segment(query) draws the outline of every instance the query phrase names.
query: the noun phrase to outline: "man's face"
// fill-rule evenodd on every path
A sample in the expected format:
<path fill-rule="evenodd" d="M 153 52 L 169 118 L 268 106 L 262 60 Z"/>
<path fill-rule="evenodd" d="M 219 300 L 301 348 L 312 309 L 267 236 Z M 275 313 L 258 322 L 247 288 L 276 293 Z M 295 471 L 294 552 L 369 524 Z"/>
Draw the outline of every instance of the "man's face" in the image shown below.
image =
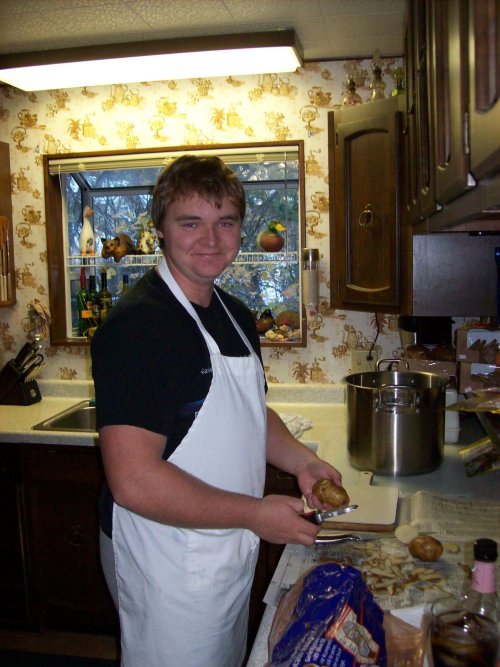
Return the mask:
<path fill-rule="evenodd" d="M 240 248 L 241 240 L 241 222 L 238 210 L 228 197 L 221 201 L 221 207 L 217 208 L 213 202 L 202 199 L 197 194 L 193 196 L 179 199 L 168 206 L 166 213 L 157 231 L 158 236 L 163 239 L 163 251 L 172 274 L 187 296 L 195 301 L 201 290 L 212 288 L 213 282 L 236 257 Z"/>

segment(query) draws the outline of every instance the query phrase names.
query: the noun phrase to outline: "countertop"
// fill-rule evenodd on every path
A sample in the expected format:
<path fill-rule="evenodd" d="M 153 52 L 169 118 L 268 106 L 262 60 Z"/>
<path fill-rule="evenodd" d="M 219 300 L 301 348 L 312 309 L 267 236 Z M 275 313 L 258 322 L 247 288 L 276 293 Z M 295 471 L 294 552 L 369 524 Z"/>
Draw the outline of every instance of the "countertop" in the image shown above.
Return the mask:
<path fill-rule="evenodd" d="M 0 405 L 0 442 L 79 445 L 94 446 L 98 443 L 97 434 L 54 431 L 38 431 L 32 430 L 32 426 L 84 400 L 93 398 L 93 384 L 87 381 L 77 382 L 38 381 L 43 400 L 28 406 L 20 405 Z"/>
<path fill-rule="evenodd" d="M 438 469 L 428 474 L 397 478 L 375 475 L 372 484 L 377 485 L 394 487 L 398 489 L 400 495 L 411 495 L 420 490 L 427 490 L 439 494 L 475 498 L 487 498 L 500 502 L 500 472 L 474 477 L 467 477 L 459 453 L 462 447 L 485 435 L 475 415 L 461 415 L 461 429 L 459 441 L 453 444 L 445 444 L 444 461 Z M 313 421 L 313 427 L 305 432 L 301 439 L 319 443 L 318 454 L 330 462 L 341 471 L 346 486 L 355 482 L 360 473 L 348 463 L 346 443 L 346 410 L 343 402 L 330 404 L 284 403 L 276 401 L 270 405 L 279 412 L 290 414 L 300 414 Z M 267 640 L 275 610 L 273 606 L 267 606 L 248 662 L 246 667 L 263 667 L 267 659 Z"/>
<path fill-rule="evenodd" d="M 267 397 L 269 406 L 281 414 L 302 416 L 311 421 L 313 426 L 301 436 L 302 441 L 319 443 L 318 454 L 340 470 L 345 484 L 353 484 L 360 474 L 348 462 L 346 444 L 346 412 L 343 387 L 336 385 L 320 385 L 270 384 Z M 93 397 L 93 383 L 84 381 L 78 382 L 39 381 L 42 400 L 30 406 L 0 405 L 0 442 L 37 443 L 95 446 L 99 443 L 97 434 L 56 431 L 34 431 L 32 426 L 82 401 Z M 461 493 L 479 497 L 486 495 L 500 498 L 500 486 L 498 482 L 498 473 L 470 478 L 466 475 L 458 453 L 461 445 L 469 443 L 481 435 L 477 430 L 472 433 L 462 433 L 458 444 L 445 444 L 445 459 L 439 469 L 431 473 L 412 477 L 396 478 L 375 475 L 372 483 L 395 487 L 409 494 L 421 489 L 444 493 Z M 468 424 L 480 428 L 472 414 L 466 420 Z"/>

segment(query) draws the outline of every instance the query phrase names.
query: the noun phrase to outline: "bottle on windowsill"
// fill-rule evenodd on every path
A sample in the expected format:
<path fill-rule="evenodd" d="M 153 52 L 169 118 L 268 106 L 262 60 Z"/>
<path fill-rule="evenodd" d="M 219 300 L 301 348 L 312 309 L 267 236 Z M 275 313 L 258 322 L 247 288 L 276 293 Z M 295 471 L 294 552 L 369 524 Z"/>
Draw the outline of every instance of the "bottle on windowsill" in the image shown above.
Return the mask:
<path fill-rule="evenodd" d="M 101 323 L 105 319 L 109 312 L 112 306 L 112 295 L 110 291 L 107 286 L 107 275 L 106 268 L 102 266 L 101 273 L 101 288 L 98 295 L 100 310 L 100 319 Z"/>
<path fill-rule="evenodd" d="M 85 268 L 81 266 L 80 273 L 80 289 L 77 295 L 78 319 L 78 332 L 79 336 L 86 336 L 89 328 L 92 326 L 92 313 L 91 302 L 89 306 L 89 297 L 87 288 Z"/>
<path fill-rule="evenodd" d="M 95 327 L 99 325 L 100 321 L 100 309 L 98 293 L 96 287 L 96 278 L 94 274 L 89 277 L 88 292 L 88 301 L 89 301 L 92 313 L 92 326 Z"/>
<path fill-rule="evenodd" d="M 122 277 L 122 289 L 121 294 L 122 296 L 128 291 L 130 286 L 129 281 L 129 275 L 125 272 Z"/>

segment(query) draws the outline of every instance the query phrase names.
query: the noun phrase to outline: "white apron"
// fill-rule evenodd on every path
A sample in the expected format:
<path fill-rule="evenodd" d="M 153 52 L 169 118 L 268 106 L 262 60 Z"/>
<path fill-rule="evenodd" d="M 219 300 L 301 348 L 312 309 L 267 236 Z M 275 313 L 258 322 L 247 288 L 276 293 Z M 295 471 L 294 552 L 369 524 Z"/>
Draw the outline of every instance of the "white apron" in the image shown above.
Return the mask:
<path fill-rule="evenodd" d="M 115 504 L 113 515 L 113 543 L 118 591 L 123 667 L 240 667 L 245 657 L 249 598 L 258 552 L 259 538 L 247 529 L 183 529 L 161 524 L 144 518 Z M 257 497 L 262 497 L 265 477 L 266 410 L 262 365 L 246 337 L 228 311 L 229 317 L 252 354 L 245 357 L 223 357 L 213 339 L 204 327 L 195 310 L 173 278 L 164 259 L 158 268 L 160 275 L 197 324 L 209 348 L 213 376 L 209 392 L 188 433 L 168 460 L 193 475 L 216 487 Z"/>

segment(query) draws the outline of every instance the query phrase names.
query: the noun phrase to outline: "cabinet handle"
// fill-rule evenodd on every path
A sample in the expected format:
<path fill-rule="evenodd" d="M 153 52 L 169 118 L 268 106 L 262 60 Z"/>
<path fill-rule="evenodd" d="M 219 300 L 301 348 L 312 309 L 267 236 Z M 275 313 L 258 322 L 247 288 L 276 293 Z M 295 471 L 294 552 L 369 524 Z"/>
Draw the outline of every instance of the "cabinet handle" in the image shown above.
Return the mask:
<path fill-rule="evenodd" d="M 359 217 L 358 222 L 361 227 L 368 227 L 373 226 L 373 213 L 371 204 L 367 204 L 361 213 Z"/>
<path fill-rule="evenodd" d="M 81 525 L 76 524 L 71 527 L 69 544 L 76 548 L 82 547 L 82 541 L 83 531 Z"/>

